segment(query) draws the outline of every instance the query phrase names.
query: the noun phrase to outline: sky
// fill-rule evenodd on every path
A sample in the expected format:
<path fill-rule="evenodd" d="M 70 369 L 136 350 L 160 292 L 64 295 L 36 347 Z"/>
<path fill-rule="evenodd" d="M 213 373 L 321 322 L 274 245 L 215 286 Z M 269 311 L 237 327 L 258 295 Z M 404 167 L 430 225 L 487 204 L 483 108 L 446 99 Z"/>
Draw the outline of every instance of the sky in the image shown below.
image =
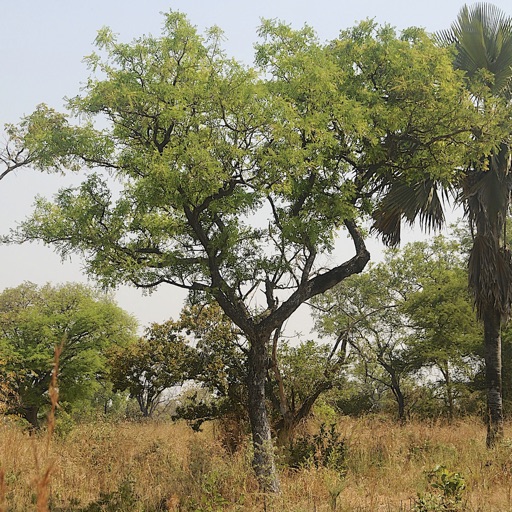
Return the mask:
<path fill-rule="evenodd" d="M 0 128 L 6 123 L 16 123 L 22 116 L 30 114 L 38 104 L 44 103 L 58 110 L 64 110 L 65 98 L 77 95 L 89 74 L 82 58 L 92 52 L 97 31 L 107 25 L 125 42 L 145 34 L 159 35 L 163 21 L 162 13 L 172 10 L 184 12 L 200 32 L 216 24 L 224 31 L 226 52 L 249 65 L 253 60 L 253 46 L 257 39 L 257 29 L 262 18 L 280 19 L 297 28 L 307 24 L 315 29 L 321 40 L 328 40 L 336 37 L 340 31 L 368 18 L 373 18 L 380 24 L 390 24 L 399 30 L 412 26 L 424 27 L 430 33 L 449 27 L 465 2 L 457 0 L 433 0 L 429 2 L 410 0 L 313 0 L 264 0 L 252 1 L 232 0 L 81 0 L 2 0 L 0 40 L 2 75 L 0 82 Z M 0 290 L 29 281 L 39 284 L 78 281 L 86 282 L 80 258 L 76 256 L 63 263 L 50 247 L 36 244 L 19 246 L 0 246 Z M 0 181 L 0 233 L 4 234 L 29 215 L 36 195 L 51 197 L 59 188 L 78 183 L 78 176 L 59 176 L 42 174 L 25 168 Z M 122 287 L 115 292 L 117 303 L 138 319 L 141 326 L 178 316 L 185 294 L 167 285 L 147 297 L 134 288 Z M 512 15 L 510 0 L 492 2 L 507 13 Z M 370 247 L 373 259 L 377 258 L 383 247 L 371 242 Z M 411 232 L 411 238 L 418 236 L 417 232 Z"/>

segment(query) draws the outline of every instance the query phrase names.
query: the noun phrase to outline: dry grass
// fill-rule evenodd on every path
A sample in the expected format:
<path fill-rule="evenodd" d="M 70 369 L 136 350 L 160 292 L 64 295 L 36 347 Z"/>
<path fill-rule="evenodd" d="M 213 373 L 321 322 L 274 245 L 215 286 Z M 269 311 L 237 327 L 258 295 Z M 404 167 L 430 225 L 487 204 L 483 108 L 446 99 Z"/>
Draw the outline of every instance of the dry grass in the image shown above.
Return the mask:
<path fill-rule="evenodd" d="M 402 427 L 386 419 L 369 417 L 357 420 L 342 418 L 337 428 L 346 444 L 346 475 L 325 468 L 281 469 L 282 493 L 276 497 L 264 497 L 258 491 L 251 471 L 249 449 L 243 449 L 234 455 L 227 454 L 220 445 L 211 426 L 202 433 L 194 433 L 183 423 L 110 424 L 104 423 L 78 426 L 64 438 L 56 437 L 48 449 L 48 459 L 53 462 L 49 485 L 49 510 L 57 512 L 122 512 L 135 511 L 140 512 L 263 511 L 316 512 L 327 511 L 409 511 L 418 493 L 426 492 L 428 485 L 426 473 L 439 464 L 462 474 L 467 482 L 464 510 L 468 512 L 512 511 L 512 442 L 506 441 L 494 451 L 486 451 L 484 428 L 480 421 L 469 419 L 450 426 L 440 423 L 412 423 Z M 33 441 L 39 450 L 46 450 L 46 437 L 30 437 L 14 426 L 0 426 L 0 511 L 25 512 L 36 509 L 38 495 L 33 483 L 44 477 L 34 464 Z M 512 434 L 512 425 L 507 425 L 506 435 Z"/>

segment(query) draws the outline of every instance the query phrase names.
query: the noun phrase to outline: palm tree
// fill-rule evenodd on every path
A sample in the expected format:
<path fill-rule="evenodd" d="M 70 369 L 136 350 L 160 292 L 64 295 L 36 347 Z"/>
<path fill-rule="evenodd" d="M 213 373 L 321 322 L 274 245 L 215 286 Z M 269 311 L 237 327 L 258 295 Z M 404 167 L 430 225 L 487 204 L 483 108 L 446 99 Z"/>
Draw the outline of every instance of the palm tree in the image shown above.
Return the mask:
<path fill-rule="evenodd" d="M 511 254 L 506 245 L 505 235 L 506 219 L 509 210 L 512 190 L 511 145 L 505 141 L 498 141 L 496 148 L 489 158 L 476 162 L 464 172 L 458 197 L 464 206 L 473 234 L 473 243 L 469 260 L 469 283 L 474 295 L 477 313 L 484 325 L 484 352 L 486 372 L 487 404 L 487 444 L 490 448 L 503 437 L 502 381 L 501 374 L 501 327 L 510 317 L 512 298 L 512 277 Z M 508 102 L 512 101 L 512 18 L 507 16 L 492 4 L 478 3 L 471 7 L 464 6 L 450 29 L 436 34 L 441 43 L 453 45 L 455 49 L 454 66 L 466 73 L 469 87 L 476 82 L 485 86 L 492 96 Z"/>

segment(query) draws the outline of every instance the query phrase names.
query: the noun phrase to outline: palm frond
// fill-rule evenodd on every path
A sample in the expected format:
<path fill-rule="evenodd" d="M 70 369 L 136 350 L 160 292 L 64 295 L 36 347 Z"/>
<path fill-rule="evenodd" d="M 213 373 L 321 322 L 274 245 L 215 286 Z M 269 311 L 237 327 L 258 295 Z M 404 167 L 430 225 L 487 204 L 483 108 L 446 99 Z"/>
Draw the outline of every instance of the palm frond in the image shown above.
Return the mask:
<path fill-rule="evenodd" d="M 456 49 L 454 64 L 456 68 L 466 71 L 469 77 L 473 76 L 480 70 L 487 70 L 493 75 L 493 83 L 489 85 L 494 93 L 510 96 L 512 89 L 512 18 L 506 14 L 493 4 L 485 3 L 478 3 L 470 7 L 463 6 L 455 22 L 451 25 L 450 29 L 438 32 L 436 36 L 439 43 L 445 45 L 453 45 Z"/>
<path fill-rule="evenodd" d="M 443 207 L 443 203 L 447 198 L 449 191 L 432 180 L 426 180 L 418 183 L 408 183 L 401 181 L 396 181 L 390 184 L 382 195 L 377 207 L 374 211 L 373 216 L 374 222 L 370 230 L 378 233 L 387 246 L 397 246 L 400 242 L 402 220 L 412 225 L 417 219 L 423 229 L 430 232 L 440 228 L 444 225 L 445 219 Z"/>

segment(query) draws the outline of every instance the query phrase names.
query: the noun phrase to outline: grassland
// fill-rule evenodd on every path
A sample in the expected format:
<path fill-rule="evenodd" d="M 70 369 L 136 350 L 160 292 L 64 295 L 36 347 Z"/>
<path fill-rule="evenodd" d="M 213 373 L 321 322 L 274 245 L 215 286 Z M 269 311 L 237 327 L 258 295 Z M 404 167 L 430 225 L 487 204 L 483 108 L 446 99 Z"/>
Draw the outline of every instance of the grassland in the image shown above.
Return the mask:
<path fill-rule="evenodd" d="M 466 511 L 512 511 L 512 442 L 507 438 L 501 446 L 491 451 L 486 450 L 484 427 L 479 419 L 467 419 L 453 424 L 414 422 L 401 426 L 385 418 L 370 417 L 361 419 L 341 418 L 336 427 L 344 447 L 343 470 L 309 464 L 294 470 L 283 464 L 280 471 L 282 494 L 276 497 L 263 496 L 258 491 L 250 466 L 250 444 L 248 439 L 236 453 L 230 455 L 221 445 L 218 425 L 208 425 L 203 432 L 195 433 L 183 423 L 98 423 L 77 426 L 64 436 L 55 436 L 48 447 L 46 436 L 31 436 L 12 425 L 0 426 L 0 512 L 23 512 L 38 510 L 37 495 L 46 487 L 50 494 L 49 509 L 58 512 L 132 512 L 290 511 L 366 511 L 370 512 L 419 510 L 417 496 L 431 494 L 436 504 L 424 505 L 424 510 L 453 510 L 441 502 L 442 487 L 433 488 L 429 483 L 428 473 L 439 464 L 460 475 L 457 479 L 465 482 L 465 488 L 457 491 L 462 501 L 453 506 Z M 512 425 L 508 424 L 505 436 L 512 435 Z M 44 480 L 49 469 L 49 484 Z"/>

